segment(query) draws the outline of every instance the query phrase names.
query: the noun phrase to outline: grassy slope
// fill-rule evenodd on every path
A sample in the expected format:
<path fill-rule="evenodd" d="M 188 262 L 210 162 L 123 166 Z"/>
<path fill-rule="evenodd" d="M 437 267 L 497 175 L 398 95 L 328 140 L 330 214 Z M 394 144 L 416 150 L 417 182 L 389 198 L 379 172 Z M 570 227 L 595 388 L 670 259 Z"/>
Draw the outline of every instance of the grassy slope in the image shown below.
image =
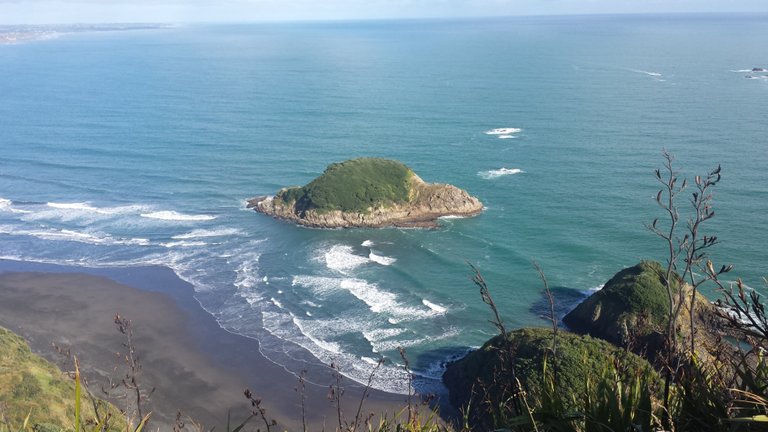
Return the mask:
<path fill-rule="evenodd" d="M 69 430 L 73 428 L 75 409 L 75 388 L 74 381 L 66 376 L 54 365 L 31 352 L 27 343 L 21 337 L 0 326 L 0 415 L 0 425 L 7 422 L 4 426 L 13 430 L 21 430 L 21 426 L 27 416 L 31 412 L 29 425 L 47 425 L 44 430 Z M 93 418 L 93 409 L 91 403 L 84 397 L 82 403 L 83 415 L 85 419 Z M 118 409 L 111 407 L 114 416 L 120 417 Z"/>
<path fill-rule="evenodd" d="M 322 212 L 337 210 L 348 212 L 365 212 L 372 207 L 408 202 L 413 171 L 403 164 L 397 161 L 378 158 L 359 158 L 329 165 L 323 174 L 304 186 L 285 189 L 279 192 L 276 199 L 288 204 L 295 202 L 297 210 L 301 212 L 313 209 Z"/>

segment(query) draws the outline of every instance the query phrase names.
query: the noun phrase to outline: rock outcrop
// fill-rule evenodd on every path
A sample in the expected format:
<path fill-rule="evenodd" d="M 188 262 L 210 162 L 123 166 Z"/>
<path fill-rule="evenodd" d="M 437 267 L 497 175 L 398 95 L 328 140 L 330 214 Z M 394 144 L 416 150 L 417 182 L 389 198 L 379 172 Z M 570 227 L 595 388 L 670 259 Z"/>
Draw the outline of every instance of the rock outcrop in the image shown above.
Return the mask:
<path fill-rule="evenodd" d="M 264 214 L 305 226 L 317 228 L 341 228 L 360 227 L 377 228 L 390 226 L 411 227 L 435 227 L 438 218 L 446 216 L 468 217 L 479 214 L 484 207 L 480 201 L 463 190 L 448 184 L 426 183 L 409 169 L 409 177 L 407 183 L 407 198 L 399 202 L 388 201 L 374 202 L 363 211 L 355 211 L 321 208 L 314 208 L 303 203 L 298 199 L 289 200 L 281 197 L 290 195 L 290 189 L 283 189 L 275 196 L 259 197 L 248 200 L 248 207 Z M 375 178 L 364 183 L 370 187 L 384 188 L 392 186 L 377 184 Z M 333 190 L 333 194 L 340 196 L 351 191 Z M 372 159 L 374 161 L 386 161 Z"/>
<path fill-rule="evenodd" d="M 620 271 L 607 282 L 602 289 L 591 295 L 563 318 L 563 322 L 576 333 L 587 334 L 610 342 L 621 347 L 628 348 L 653 362 L 665 350 L 664 342 L 669 313 L 669 296 L 664 285 L 664 269 L 658 262 L 643 261 L 637 265 Z M 697 294 L 694 321 L 700 358 L 707 359 L 710 351 L 716 347 L 715 341 L 719 326 L 719 319 L 712 304 L 703 295 Z M 675 301 L 682 297 L 684 303 L 675 325 L 680 341 L 690 340 L 691 332 L 690 304 L 692 291 L 688 285 L 683 284 L 681 293 L 676 285 L 673 294 Z"/>
<path fill-rule="evenodd" d="M 451 404 L 459 410 L 470 410 L 467 414 L 474 425 L 479 425 L 478 430 L 493 430 L 490 413 L 498 406 L 505 405 L 512 392 L 512 376 L 510 369 L 514 365 L 515 376 L 519 379 L 531 402 L 538 399 L 547 386 L 544 370 L 558 370 L 558 391 L 566 395 L 584 394 L 584 386 L 590 376 L 593 380 L 604 368 L 618 360 L 623 365 L 620 379 L 625 383 L 630 382 L 634 374 L 641 374 L 653 381 L 657 375 L 648 362 L 640 357 L 601 340 L 560 330 L 557 336 L 557 356 L 552 355 L 553 331 L 545 328 L 525 328 L 509 332 L 504 339 L 500 334 L 486 342 L 481 348 L 454 362 L 448 364 L 442 379 L 448 389 Z"/>

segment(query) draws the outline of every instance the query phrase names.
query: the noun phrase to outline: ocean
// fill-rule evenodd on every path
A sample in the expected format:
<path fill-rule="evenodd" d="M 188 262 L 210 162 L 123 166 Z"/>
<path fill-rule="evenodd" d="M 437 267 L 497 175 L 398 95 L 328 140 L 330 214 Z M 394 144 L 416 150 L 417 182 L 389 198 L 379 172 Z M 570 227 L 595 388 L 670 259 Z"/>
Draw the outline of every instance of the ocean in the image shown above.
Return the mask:
<path fill-rule="evenodd" d="M 363 383 L 380 357 L 387 359 L 372 383 L 378 389 L 402 394 L 408 389 L 398 347 L 405 349 L 420 391 L 437 391 L 443 364 L 494 335 L 489 312 L 471 281 L 470 262 L 484 274 L 507 327 L 543 326 L 546 305 L 533 261 L 542 266 L 562 313 L 618 271 L 643 259 L 664 259 L 664 244 L 644 226 L 663 213 L 654 200 L 658 186 L 652 172 L 662 165 L 663 148 L 675 154 L 680 174 L 690 178 L 722 165 L 723 180 L 713 197 L 716 216 L 704 229 L 722 240 L 712 251 L 715 264 L 735 264 L 734 273 L 756 289 L 765 290 L 768 235 L 768 73 L 751 70 L 768 66 L 764 38 L 768 23 L 766 15 L 676 15 L 672 16 L 602 16 L 257 24 L 186 25 L 125 31 L 85 31 L 0 47 L 0 258 L 96 268 L 165 265 L 194 286 L 196 299 L 226 330 L 258 339 L 263 355 L 297 374 L 309 364 L 335 363 L 345 376 Z M 487 209 L 477 218 L 441 220 L 437 230 L 395 229 L 316 230 L 297 227 L 245 209 L 246 199 L 310 181 L 330 163 L 363 156 L 394 158 L 408 165 L 427 181 L 451 183 L 482 199 Z M 685 218 L 688 198 L 679 200 Z"/>

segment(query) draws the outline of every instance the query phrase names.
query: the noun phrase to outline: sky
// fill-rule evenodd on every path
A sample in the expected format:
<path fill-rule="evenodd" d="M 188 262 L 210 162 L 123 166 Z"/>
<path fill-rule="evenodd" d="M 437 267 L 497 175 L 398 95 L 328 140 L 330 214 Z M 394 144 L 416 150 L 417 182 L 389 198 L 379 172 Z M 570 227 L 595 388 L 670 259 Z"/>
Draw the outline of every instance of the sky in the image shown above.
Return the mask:
<path fill-rule="evenodd" d="M 463 17 L 638 13 L 768 13 L 768 0 L 0 0 L 0 24 L 104 23 L 109 22 L 221 22 L 331 20 L 383 19 L 398 18 L 440 18 Z"/>

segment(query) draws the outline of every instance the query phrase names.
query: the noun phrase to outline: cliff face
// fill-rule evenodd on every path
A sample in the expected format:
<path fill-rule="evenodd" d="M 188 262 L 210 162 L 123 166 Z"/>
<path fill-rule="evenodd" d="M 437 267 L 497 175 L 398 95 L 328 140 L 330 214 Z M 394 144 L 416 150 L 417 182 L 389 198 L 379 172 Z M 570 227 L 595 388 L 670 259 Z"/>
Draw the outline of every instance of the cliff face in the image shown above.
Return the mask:
<path fill-rule="evenodd" d="M 248 207 L 264 214 L 305 226 L 319 228 L 336 228 L 365 227 L 376 228 L 390 226 L 415 227 L 435 227 L 437 218 L 445 216 L 459 216 L 464 217 L 477 215 L 483 210 L 483 203 L 463 190 L 449 184 L 431 184 L 425 182 L 414 174 L 411 180 L 408 203 L 392 203 L 370 207 L 364 212 L 346 212 L 338 210 L 319 211 L 315 209 L 302 210 L 297 207 L 296 202 L 287 203 L 274 197 L 259 197 L 248 200 Z"/>

